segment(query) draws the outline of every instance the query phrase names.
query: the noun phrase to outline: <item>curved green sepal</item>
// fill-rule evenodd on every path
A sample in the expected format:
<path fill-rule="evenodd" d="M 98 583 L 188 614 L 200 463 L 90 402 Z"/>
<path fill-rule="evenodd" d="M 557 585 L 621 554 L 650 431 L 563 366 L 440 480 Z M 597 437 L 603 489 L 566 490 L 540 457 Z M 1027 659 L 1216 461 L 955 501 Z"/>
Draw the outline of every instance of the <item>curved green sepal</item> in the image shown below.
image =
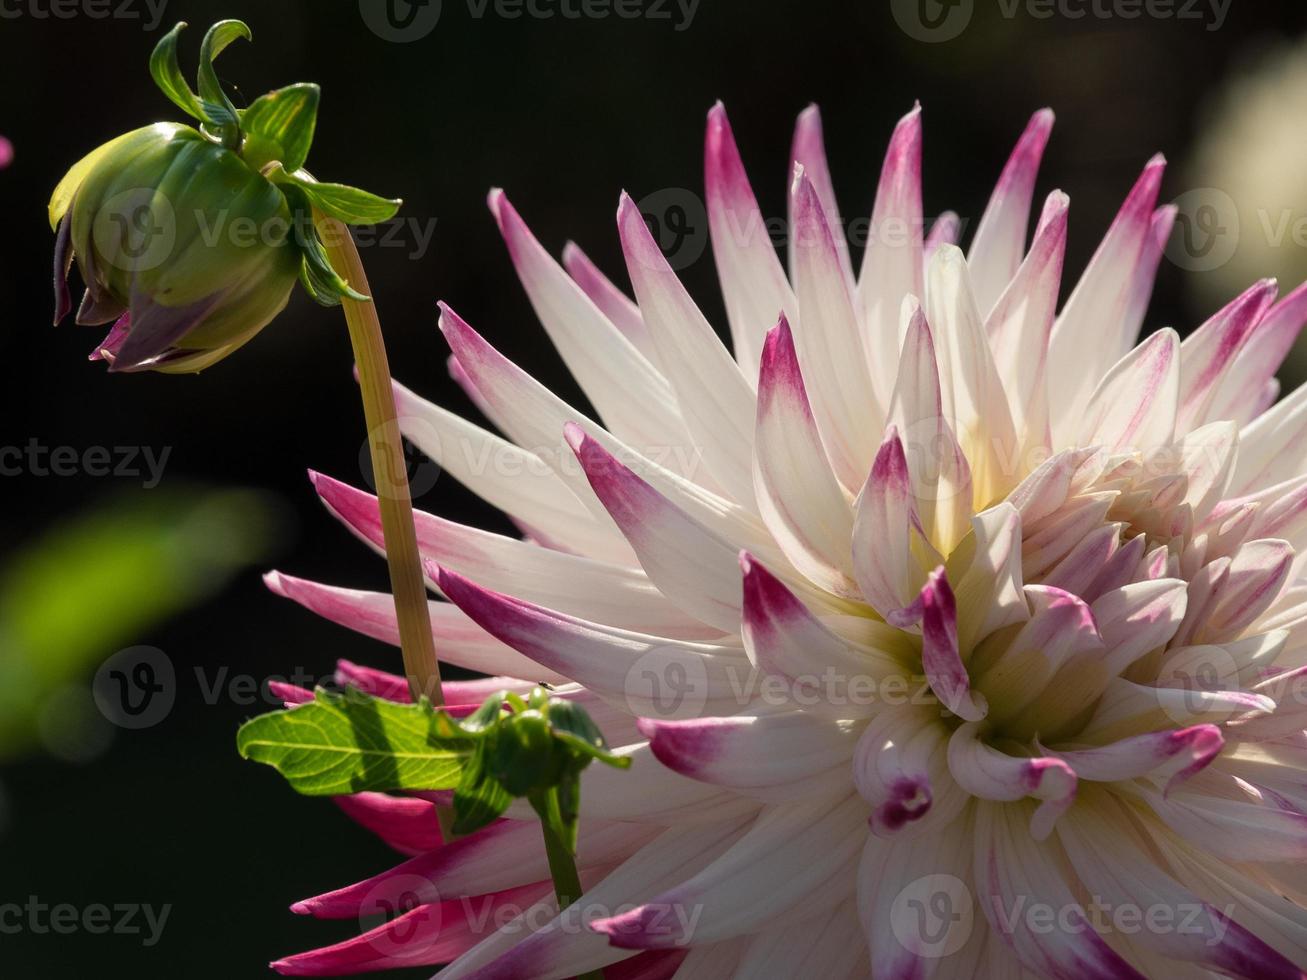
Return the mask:
<path fill-rule="evenodd" d="M 573 702 L 555 698 L 550 701 L 548 709 L 548 719 L 554 735 L 571 749 L 581 754 L 586 760 L 595 759 L 617 768 L 629 768 L 632 762 L 629 757 L 617 755 L 610 750 L 602 733 L 585 710 Z"/>
<path fill-rule="evenodd" d="M 240 136 L 239 117 L 236 109 L 219 82 L 213 63 L 225 48 L 238 39 L 252 40 L 252 33 L 245 23 L 232 19 L 218 22 L 209 29 L 202 42 L 197 80 L 199 95 L 206 120 L 219 129 L 224 144 L 233 148 L 239 145 Z"/>
<path fill-rule="evenodd" d="M 242 725 L 236 740 L 241 757 L 274 766 L 299 793 L 312 796 L 333 796 L 368 791 L 426 790 L 452 789 L 459 786 L 475 743 L 466 737 L 446 738 L 437 727 L 438 715 L 428 703 L 402 704 L 369 697 L 354 691 L 336 696 L 319 689 L 313 702 L 256 717 Z"/>
<path fill-rule="evenodd" d="M 272 162 L 280 162 L 285 170 L 293 172 L 303 167 L 313 141 L 320 95 L 320 87 L 312 83 L 301 83 L 279 89 L 259 97 L 248 108 L 239 111 L 239 124 L 245 136 L 241 154 L 251 169 L 260 170 Z"/>
<path fill-rule="evenodd" d="M 167 97 L 187 114 L 200 121 L 208 120 L 199 98 L 186 81 L 181 72 L 177 54 L 177 45 L 180 34 L 187 26 L 187 22 L 181 21 L 158 42 L 150 58 L 149 70 L 156 84 Z"/>
<path fill-rule="evenodd" d="M 312 217 L 312 209 L 307 196 L 300 188 L 292 184 L 283 184 L 282 189 L 292 210 L 296 244 L 301 254 L 300 282 L 313 300 L 320 305 L 329 307 L 338 305 L 344 297 L 365 303 L 371 298 L 358 292 L 332 267 Z"/>
<path fill-rule="evenodd" d="M 398 199 L 387 199 L 347 185 L 318 182 L 302 172 L 288 172 L 288 167 L 274 165 L 265 168 L 265 176 L 274 183 L 296 187 L 305 194 L 313 206 L 329 216 L 351 225 L 380 223 L 394 217 L 403 202 Z"/>

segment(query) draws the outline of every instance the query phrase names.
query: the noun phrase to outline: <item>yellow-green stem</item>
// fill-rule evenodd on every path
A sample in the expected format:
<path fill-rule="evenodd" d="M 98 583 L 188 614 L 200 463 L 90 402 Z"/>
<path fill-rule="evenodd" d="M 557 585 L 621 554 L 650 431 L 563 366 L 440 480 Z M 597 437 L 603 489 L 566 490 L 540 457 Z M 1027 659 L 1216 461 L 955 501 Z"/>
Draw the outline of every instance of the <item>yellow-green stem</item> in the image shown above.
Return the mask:
<path fill-rule="evenodd" d="M 401 434 L 398 425 L 388 360 L 375 303 L 343 298 L 342 305 L 355 358 L 396 613 L 405 674 L 415 701 L 424 694 L 436 707 L 444 704 L 439 667 L 432 634 L 427 596 L 418 549 Z M 372 295 L 358 250 L 348 228 L 336 219 L 317 213 L 315 219 L 332 267 L 359 293 Z M 451 839 L 452 815 L 448 807 L 437 808 L 444 839 Z"/>

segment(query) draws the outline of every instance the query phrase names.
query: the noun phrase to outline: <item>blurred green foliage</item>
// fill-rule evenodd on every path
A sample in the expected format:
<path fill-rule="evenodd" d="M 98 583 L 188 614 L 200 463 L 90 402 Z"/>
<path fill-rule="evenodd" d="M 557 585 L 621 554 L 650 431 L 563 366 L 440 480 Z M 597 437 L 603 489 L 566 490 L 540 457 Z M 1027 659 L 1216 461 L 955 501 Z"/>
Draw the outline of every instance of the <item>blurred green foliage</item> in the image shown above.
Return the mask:
<path fill-rule="evenodd" d="M 54 705 L 95 712 L 85 679 L 94 666 L 165 618 L 200 602 L 222 587 L 236 570 L 267 558 L 275 540 L 274 501 L 264 494 L 246 490 L 213 490 L 196 488 L 111 498 L 43 532 L 10 557 L 0 572 L 0 763 L 36 748 L 41 743 L 43 715 Z M 77 757 L 78 728 L 87 735 L 98 718 L 62 717 L 59 754 Z"/>

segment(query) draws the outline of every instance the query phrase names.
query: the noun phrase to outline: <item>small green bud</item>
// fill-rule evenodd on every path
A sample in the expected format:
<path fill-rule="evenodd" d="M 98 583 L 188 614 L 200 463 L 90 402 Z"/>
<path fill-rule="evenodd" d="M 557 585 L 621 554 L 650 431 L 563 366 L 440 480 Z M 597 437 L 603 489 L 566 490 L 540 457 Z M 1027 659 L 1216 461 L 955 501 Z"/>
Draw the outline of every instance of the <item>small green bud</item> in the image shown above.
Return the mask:
<path fill-rule="evenodd" d="M 568 759 L 567 749 L 555 742 L 548 720 L 539 710 L 531 709 L 512 716 L 501 723 L 490 764 L 491 771 L 508 794 L 515 797 L 525 796 L 534 791 L 549 788 L 556 784 L 565 770 Z"/>
<path fill-rule="evenodd" d="M 331 267 L 313 220 L 315 210 L 350 223 L 382 221 L 393 215 L 399 204 L 344 185 L 318 183 L 302 169 L 313 138 L 318 100 L 317 85 L 293 85 L 264 95 L 245 109 L 237 109 L 222 90 L 211 62 L 231 41 L 251 36 L 239 20 L 216 24 L 203 39 L 197 95 L 182 79 L 175 54 L 180 24 L 157 45 L 150 68 L 161 90 L 201 125 L 159 123 L 127 133 L 100 147 L 73 167 L 55 191 L 50 204 L 50 222 L 57 231 L 55 254 L 56 324 L 73 309 L 66 279 L 75 260 L 87 291 L 75 319 L 82 324 L 115 324 L 90 358 L 109 361 L 112 370 L 196 371 L 220 360 L 252 338 L 284 309 L 297 278 L 317 302 L 334 306 L 343 296 L 363 300 Z"/>

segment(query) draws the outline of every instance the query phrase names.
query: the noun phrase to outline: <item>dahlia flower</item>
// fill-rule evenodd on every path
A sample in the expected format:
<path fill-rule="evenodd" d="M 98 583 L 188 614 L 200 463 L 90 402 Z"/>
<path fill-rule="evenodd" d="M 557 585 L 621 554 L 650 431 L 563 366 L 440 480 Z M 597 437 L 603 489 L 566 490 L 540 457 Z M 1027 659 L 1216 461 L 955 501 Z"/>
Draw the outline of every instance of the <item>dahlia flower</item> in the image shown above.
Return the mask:
<path fill-rule="evenodd" d="M 920 108 L 900 120 L 888 146 L 859 273 L 836 206 L 815 106 L 800 115 L 792 149 L 787 274 L 767 232 L 721 106 L 707 117 L 706 204 L 734 350 L 731 354 L 666 262 L 634 202 L 623 196 L 617 219 L 634 301 L 570 244 L 555 263 L 499 190 L 488 199 L 530 302 L 594 408 L 593 416 L 553 395 L 446 306 L 439 317 L 458 381 L 503 437 L 396 387 L 407 435 L 456 479 L 512 517 L 523 540 L 418 515 L 440 656 L 492 679 L 446 684 L 446 704 L 466 714 L 490 691 L 545 682 L 585 706 L 633 771 L 586 770 L 578 860 L 585 897 L 558 915 L 530 810 L 517 806 L 479 834 L 442 844 L 430 811 L 438 795 L 357 794 L 339 805 L 410 858 L 372 878 L 296 904 L 294 911 L 326 919 L 407 910 L 358 938 L 273 964 L 284 975 L 318 975 L 447 962 L 440 977 L 747 977 L 1303 978 L 1307 955 L 1306 711 L 1296 685 L 1307 659 L 1307 591 L 1294 550 L 1307 539 L 1307 388 L 1278 403 L 1274 372 L 1307 317 L 1307 288 L 1278 299 L 1274 281 L 1259 281 L 1186 337 L 1162 328 L 1135 345 L 1175 209 L 1157 205 L 1165 161 L 1151 159 L 1059 311 L 1069 199 L 1053 190 L 1027 239 L 1037 169 L 1054 117 L 1040 110 L 1019 139 L 964 256 L 952 213 L 923 233 Z M 332 620 L 392 643 L 397 633 L 391 598 L 270 574 L 270 588 Z M 321 475 L 314 478 L 325 505 L 372 548 L 382 545 L 376 498 Z M 404 680 L 344 664 L 339 681 L 403 700 Z"/>

